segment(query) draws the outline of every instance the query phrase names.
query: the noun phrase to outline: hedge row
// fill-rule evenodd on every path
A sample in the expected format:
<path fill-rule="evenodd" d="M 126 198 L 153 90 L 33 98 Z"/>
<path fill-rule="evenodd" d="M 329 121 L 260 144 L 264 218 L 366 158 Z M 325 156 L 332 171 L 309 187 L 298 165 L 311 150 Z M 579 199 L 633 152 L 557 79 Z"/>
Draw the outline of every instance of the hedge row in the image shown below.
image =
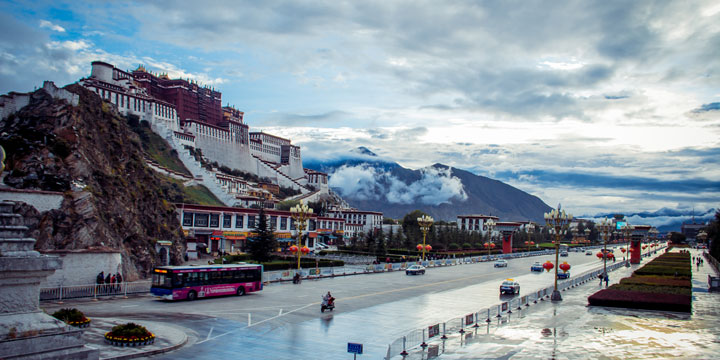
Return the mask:
<path fill-rule="evenodd" d="M 674 311 L 683 312 L 691 312 L 691 295 L 686 295 L 651 293 L 635 291 L 629 291 L 610 288 L 599 291 L 588 298 L 590 305 L 641 309 Z"/>

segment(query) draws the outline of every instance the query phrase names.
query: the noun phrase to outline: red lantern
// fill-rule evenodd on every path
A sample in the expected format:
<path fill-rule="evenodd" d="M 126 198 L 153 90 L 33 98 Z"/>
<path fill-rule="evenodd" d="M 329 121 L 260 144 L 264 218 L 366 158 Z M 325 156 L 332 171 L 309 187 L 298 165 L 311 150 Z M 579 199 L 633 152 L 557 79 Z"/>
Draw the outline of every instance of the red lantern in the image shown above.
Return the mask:
<path fill-rule="evenodd" d="M 559 267 L 563 272 L 567 272 L 571 267 L 571 265 L 566 262 L 565 262 L 561 264 L 560 263 Z"/>
<path fill-rule="evenodd" d="M 293 253 L 296 253 L 298 251 L 298 247 L 295 245 L 291 245 L 293 246 L 290 246 L 289 250 Z"/>
<path fill-rule="evenodd" d="M 612 259 L 614 258 L 614 254 L 612 253 L 608 253 L 607 255 L 608 259 Z"/>
<path fill-rule="evenodd" d="M 304 246 L 301 250 L 301 251 L 303 254 L 307 254 L 311 251 L 310 250 L 307 246 Z"/>
<path fill-rule="evenodd" d="M 595 255 L 600 259 L 604 258 L 603 257 L 603 253 L 602 252 L 599 252 Z"/>
<path fill-rule="evenodd" d="M 530 243 L 527 241 L 525 241 L 524 244 L 527 245 Z"/>
<path fill-rule="evenodd" d="M 643 245 L 642 248 L 644 251 L 647 247 L 647 245 Z"/>
<path fill-rule="evenodd" d="M 487 248 L 491 245 L 490 244 L 486 242 L 485 244 L 484 242 L 484 247 Z"/>
<path fill-rule="evenodd" d="M 532 241 L 531 240 L 530 245 L 535 245 L 534 241 Z"/>
<path fill-rule="evenodd" d="M 491 243 L 490 246 L 491 249 L 494 249 L 496 247 L 495 243 Z"/>
<path fill-rule="evenodd" d="M 428 252 L 432 250 L 432 246 L 430 245 L 426 245 L 425 248 L 427 252 L 428 250 Z"/>
<path fill-rule="evenodd" d="M 626 251 L 626 249 L 625 248 L 621 248 L 621 250 L 624 254 Z"/>
<path fill-rule="evenodd" d="M 554 268 L 554 265 L 549 261 L 548 261 L 543 264 L 543 268 L 548 272 Z"/>
<path fill-rule="evenodd" d="M 420 244 L 419 243 L 416 247 L 418 251 L 422 251 L 423 247 L 424 246 Z"/>

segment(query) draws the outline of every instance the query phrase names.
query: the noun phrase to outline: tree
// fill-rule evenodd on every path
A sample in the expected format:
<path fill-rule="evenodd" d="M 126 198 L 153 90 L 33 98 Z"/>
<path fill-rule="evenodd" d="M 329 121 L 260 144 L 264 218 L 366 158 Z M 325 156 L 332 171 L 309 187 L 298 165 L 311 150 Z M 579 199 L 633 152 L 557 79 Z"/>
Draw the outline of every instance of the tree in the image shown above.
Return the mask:
<path fill-rule="evenodd" d="M 720 259 L 720 210 L 718 210 L 715 215 L 715 220 L 711 222 L 706 229 L 706 233 L 709 234 L 707 238 L 710 243 L 709 250 L 710 254 L 716 259 Z"/>
<path fill-rule="evenodd" d="M 248 249 L 250 254 L 253 259 L 259 262 L 266 262 L 270 260 L 272 252 L 277 246 L 277 244 L 272 227 L 268 227 L 267 217 L 266 216 L 263 208 L 261 206 L 259 213 L 259 220 L 254 231 L 257 235 L 256 237 L 249 239 Z"/>
<path fill-rule="evenodd" d="M 422 235 L 423 236 L 418 224 L 417 219 L 427 214 L 419 210 L 415 210 L 403 216 L 402 224 L 403 230 L 407 238 L 408 238 L 407 243 L 412 244 L 421 244 L 423 239 L 422 240 Z M 412 245 L 407 248 L 415 247 Z"/>
<path fill-rule="evenodd" d="M 684 244 L 686 241 L 686 237 L 684 234 L 676 232 L 672 232 L 671 235 L 670 239 L 673 244 Z"/>

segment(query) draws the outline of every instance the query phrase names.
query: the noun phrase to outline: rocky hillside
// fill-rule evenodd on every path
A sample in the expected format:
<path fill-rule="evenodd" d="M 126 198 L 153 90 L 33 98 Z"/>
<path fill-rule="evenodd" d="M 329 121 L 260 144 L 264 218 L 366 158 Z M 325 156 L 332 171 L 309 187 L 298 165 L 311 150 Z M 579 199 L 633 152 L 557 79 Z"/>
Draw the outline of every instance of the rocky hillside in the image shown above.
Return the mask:
<path fill-rule="evenodd" d="M 178 264 L 185 246 L 174 206 L 166 200 L 170 185 L 145 165 L 139 137 L 129 127 L 125 118 L 119 116 L 109 104 L 105 103 L 96 95 L 77 85 L 70 85 L 64 88 L 80 96 L 78 106 L 69 105 L 65 100 L 54 99 L 43 89 L 33 92 L 29 105 L 0 122 L 0 141 L 7 153 L 6 170 L 3 183 L 14 188 L 59 191 L 65 194 L 61 209 L 40 214 L 29 207 L 22 208 L 31 231 L 28 235 L 37 239 L 36 248 L 40 250 L 61 249 L 86 249 L 92 247 L 103 247 L 120 250 L 123 256 L 123 270 L 128 281 L 146 276 L 159 259 L 153 245 L 156 240 L 168 240 L 173 242 L 171 261 Z"/>

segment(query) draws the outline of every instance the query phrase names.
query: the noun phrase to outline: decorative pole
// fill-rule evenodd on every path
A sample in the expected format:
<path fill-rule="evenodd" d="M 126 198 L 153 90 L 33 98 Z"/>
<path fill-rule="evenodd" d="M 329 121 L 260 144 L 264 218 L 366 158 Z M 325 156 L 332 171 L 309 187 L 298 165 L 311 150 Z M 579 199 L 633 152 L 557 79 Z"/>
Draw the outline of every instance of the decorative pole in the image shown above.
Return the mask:
<path fill-rule="evenodd" d="M 493 231 L 496 225 L 496 222 L 492 220 L 494 219 L 489 219 L 485 222 L 485 226 L 487 226 L 489 237 L 489 243 L 485 243 L 485 246 L 488 250 L 488 260 L 490 256 L 490 250 L 496 246 L 494 246 L 493 237 Z"/>
<path fill-rule="evenodd" d="M 426 238 L 427 234 L 431 227 L 434 221 L 434 219 L 428 215 L 424 215 L 416 219 L 423 234 L 422 255 L 422 260 L 425 261 L 425 255 L 427 249 L 427 251 L 431 250 L 431 246 L 426 244 Z"/>
<path fill-rule="evenodd" d="M 625 264 L 626 267 L 630 267 L 630 256 L 631 252 L 630 249 L 632 234 L 634 230 L 634 226 L 628 223 L 622 227 L 622 230 L 627 238 L 626 240 L 627 242 L 627 260 Z"/>
<path fill-rule="evenodd" d="M 559 253 L 560 242 L 562 237 L 566 232 L 573 217 L 572 214 L 567 214 L 559 205 L 558 208 L 548 213 L 545 213 L 544 216 L 547 226 L 555 230 L 556 241 L 555 242 L 556 257 L 555 266 L 555 275 L 554 290 L 551 297 L 551 301 L 562 301 L 561 295 L 557 288 Z"/>
<path fill-rule="evenodd" d="M 600 221 L 598 226 L 603 235 L 604 244 L 603 257 L 604 261 L 603 272 L 603 277 L 607 273 L 606 269 L 607 257 L 607 242 L 609 234 L 613 224 L 612 221 L 607 219 L 607 217 Z"/>
<path fill-rule="evenodd" d="M 291 251 L 297 253 L 297 269 L 300 270 L 301 268 L 301 255 L 309 253 L 309 248 L 302 245 L 302 234 L 306 226 L 306 221 L 310 218 L 313 213 L 313 209 L 309 207 L 305 204 L 299 204 L 290 208 L 291 216 L 293 219 L 298 230 L 297 236 L 297 245 L 294 250 L 291 246 Z"/>
<path fill-rule="evenodd" d="M 528 253 L 530 252 L 531 238 L 531 232 L 534 232 L 535 228 L 535 225 L 532 223 L 530 223 L 526 226 L 527 230 L 528 239 L 527 243 L 528 249 Z"/>

